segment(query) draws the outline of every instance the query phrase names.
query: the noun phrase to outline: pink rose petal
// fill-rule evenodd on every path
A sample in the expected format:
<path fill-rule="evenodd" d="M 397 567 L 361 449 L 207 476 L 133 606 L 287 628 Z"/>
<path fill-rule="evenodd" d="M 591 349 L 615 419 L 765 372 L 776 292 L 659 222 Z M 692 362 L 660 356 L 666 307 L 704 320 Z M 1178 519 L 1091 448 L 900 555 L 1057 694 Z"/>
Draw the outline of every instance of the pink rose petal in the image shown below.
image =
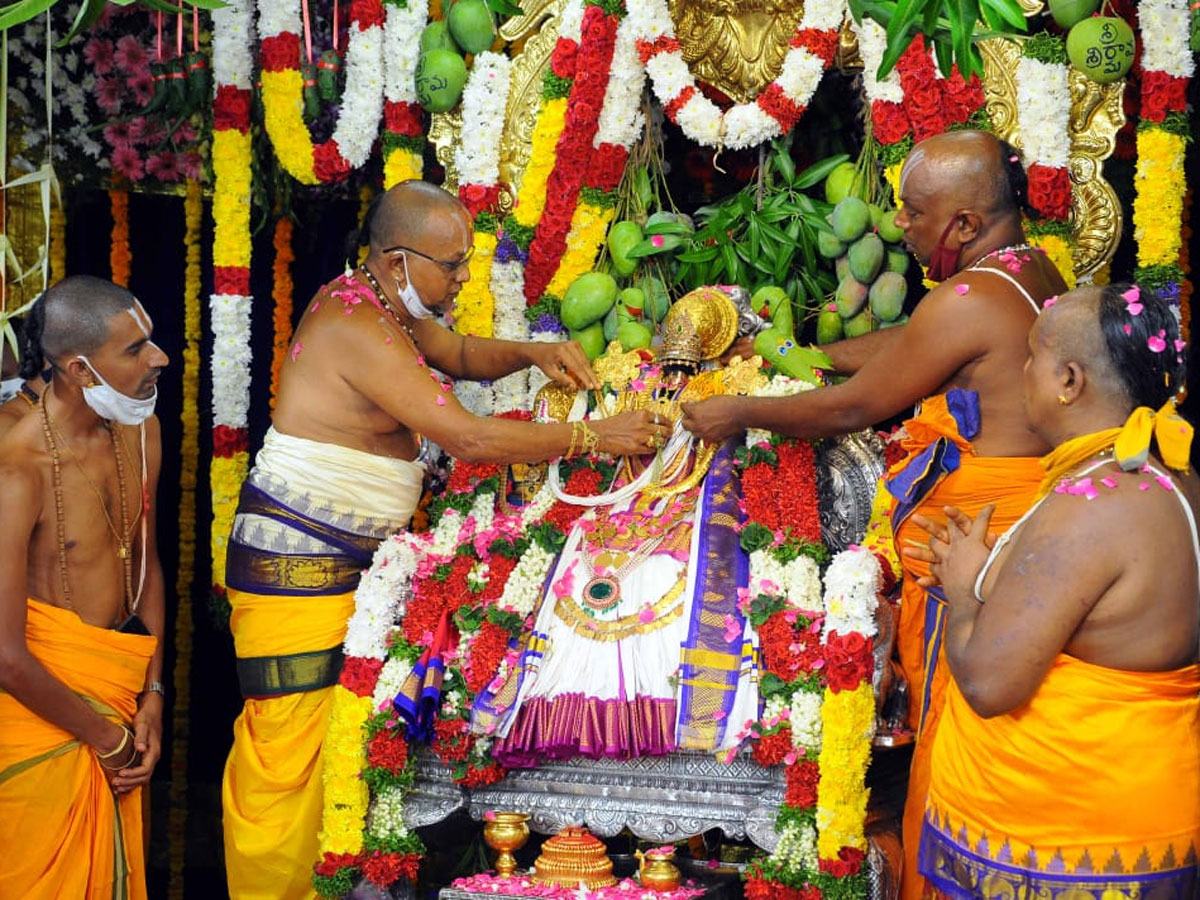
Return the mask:
<path fill-rule="evenodd" d="M 296 341 L 293 346 L 290 354 L 292 362 L 295 362 L 302 351 L 302 345 L 300 341 Z"/>
<path fill-rule="evenodd" d="M 1106 487 L 1112 489 L 1117 487 L 1117 482 L 1112 476 L 1107 476 L 1102 478 L 1100 483 Z"/>
<path fill-rule="evenodd" d="M 1057 295 L 1047 298 L 1043 303 L 1043 309 L 1048 309 L 1055 305 L 1059 298 Z"/>
<path fill-rule="evenodd" d="M 1126 335 L 1131 335 L 1132 330 L 1132 326 L 1130 324 L 1126 324 L 1122 326 L 1123 330 Z"/>
<path fill-rule="evenodd" d="M 1127 306 L 1127 312 L 1132 316 L 1136 316 L 1140 314 L 1144 307 L 1142 303 L 1129 303 Z"/>
<path fill-rule="evenodd" d="M 965 284 L 956 284 L 954 289 L 957 294 L 961 296 L 967 294 L 969 290 L 969 285 Z"/>
<path fill-rule="evenodd" d="M 1138 486 L 1139 490 L 1144 491 L 1148 491 L 1150 487 L 1149 482 L 1141 481 Z"/>
<path fill-rule="evenodd" d="M 1128 303 L 1136 303 L 1140 298 L 1140 290 L 1137 285 L 1133 285 L 1121 294 L 1121 297 Z"/>
<path fill-rule="evenodd" d="M 1174 339 L 1174 348 L 1177 353 L 1182 352 L 1186 346 L 1186 341 L 1179 339 Z"/>
<path fill-rule="evenodd" d="M 1157 484 L 1165 490 L 1172 491 L 1175 489 L 1175 485 L 1170 478 L 1164 475 L 1160 475 L 1156 477 Z"/>
<path fill-rule="evenodd" d="M 436 396 L 436 403 L 438 406 L 442 406 L 446 405 L 446 400 L 444 396 Z"/>
<path fill-rule="evenodd" d="M 1164 339 L 1156 335 L 1152 335 L 1147 340 L 1147 345 L 1150 350 L 1155 353 L 1162 353 L 1166 348 L 1166 343 Z"/>

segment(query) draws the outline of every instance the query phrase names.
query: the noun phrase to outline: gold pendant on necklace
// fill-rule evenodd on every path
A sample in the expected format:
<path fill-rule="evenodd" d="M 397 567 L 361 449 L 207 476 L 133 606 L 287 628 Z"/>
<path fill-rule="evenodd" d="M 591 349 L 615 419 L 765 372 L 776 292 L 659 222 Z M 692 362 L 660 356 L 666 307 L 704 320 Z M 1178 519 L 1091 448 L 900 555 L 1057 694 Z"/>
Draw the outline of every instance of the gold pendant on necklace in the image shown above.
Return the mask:
<path fill-rule="evenodd" d="M 121 560 L 125 560 L 128 559 L 130 554 L 128 546 L 126 544 L 122 543 L 118 549 L 118 555 Z"/>

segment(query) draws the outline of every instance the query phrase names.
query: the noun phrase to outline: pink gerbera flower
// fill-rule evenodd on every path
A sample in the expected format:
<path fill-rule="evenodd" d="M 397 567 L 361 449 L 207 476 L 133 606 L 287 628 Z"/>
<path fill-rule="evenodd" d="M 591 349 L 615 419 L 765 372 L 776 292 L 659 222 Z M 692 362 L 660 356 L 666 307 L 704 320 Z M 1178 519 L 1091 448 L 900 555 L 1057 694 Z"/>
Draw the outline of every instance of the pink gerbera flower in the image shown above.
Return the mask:
<path fill-rule="evenodd" d="M 197 131 L 190 122 L 183 122 L 177 129 L 175 135 L 175 143 L 178 145 L 184 145 L 189 144 L 195 141 L 197 137 Z"/>
<path fill-rule="evenodd" d="M 98 105 L 109 115 L 115 115 L 119 110 L 124 94 L 124 87 L 119 79 L 110 77 L 101 77 L 96 80 L 95 89 L 95 98 Z"/>
<path fill-rule="evenodd" d="M 129 142 L 134 143 L 144 142 L 148 124 L 148 120 L 143 116 L 139 116 L 128 121 L 127 126 L 127 133 Z"/>
<path fill-rule="evenodd" d="M 148 69 L 143 69 L 130 76 L 126 83 L 128 89 L 137 105 L 144 106 L 149 103 L 154 94 L 154 85 L 153 78 Z"/>
<path fill-rule="evenodd" d="M 202 171 L 203 161 L 199 153 L 193 151 L 189 151 L 178 155 L 176 163 L 177 167 L 184 177 L 190 180 L 194 180 L 199 179 Z"/>
<path fill-rule="evenodd" d="M 132 35 L 125 35 L 118 40 L 114 56 L 114 61 L 126 74 L 133 75 L 149 67 L 149 56 L 137 38 Z"/>
<path fill-rule="evenodd" d="M 167 150 L 149 159 L 146 164 L 146 170 L 148 174 L 155 177 L 164 182 L 171 182 L 179 180 L 180 174 L 177 164 L 176 155 L 172 152 Z"/>
<path fill-rule="evenodd" d="M 145 172 L 143 162 L 140 155 L 136 149 L 128 145 L 116 147 L 112 156 L 111 163 L 114 172 L 125 177 L 132 182 L 139 182 L 144 176 Z"/>
<path fill-rule="evenodd" d="M 114 59 L 114 44 L 110 40 L 92 37 L 85 45 L 83 49 L 84 59 L 92 68 L 96 75 L 103 75 L 111 71 Z"/>
<path fill-rule="evenodd" d="M 104 138 L 111 146 L 115 148 L 131 146 L 134 140 L 131 128 L 130 123 L 126 122 L 114 122 L 103 129 Z"/>

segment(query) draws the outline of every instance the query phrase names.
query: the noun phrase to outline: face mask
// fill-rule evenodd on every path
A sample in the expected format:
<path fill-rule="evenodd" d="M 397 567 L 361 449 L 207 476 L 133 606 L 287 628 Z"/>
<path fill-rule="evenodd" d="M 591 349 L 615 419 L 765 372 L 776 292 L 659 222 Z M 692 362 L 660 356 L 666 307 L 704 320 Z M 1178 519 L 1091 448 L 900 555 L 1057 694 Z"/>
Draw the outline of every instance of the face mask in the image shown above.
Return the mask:
<path fill-rule="evenodd" d="M 84 387 L 83 394 L 85 402 L 101 418 L 112 420 L 124 425 L 138 425 L 145 421 L 154 411 L 157 395 L 156 386 L 150 397 L 143 399 L 134 398 L 113 389 L 97 371 L 85 356 L 78 356 L 87 366 L 99 383 Z"/>
<path fill-rule="evenodd" d="M 938 283 L 945 280 L 957 272 L 962 248 L 951 250 L 945 246 L 945 242 L 957 220 L 957 215 L 946 226 L 931 257 L 927 278 Z"/>
<path fill-rule="evenodd" d="M 398 296 L 407 313 L 415 320 L 422 320 L 434 318 L 436 313 L 423 304 L 409 276 L 407 264 L 407 255 L 404 253 L 403 260 L 406 286 L 401 287 L 398 278 L 396 282 Z"/>
<path fill-rule="evenodd" d="M 6 403 L 18 393 L 23 383 L 23 379 L 18 376 L 0 381 L 0 404 Z"/>

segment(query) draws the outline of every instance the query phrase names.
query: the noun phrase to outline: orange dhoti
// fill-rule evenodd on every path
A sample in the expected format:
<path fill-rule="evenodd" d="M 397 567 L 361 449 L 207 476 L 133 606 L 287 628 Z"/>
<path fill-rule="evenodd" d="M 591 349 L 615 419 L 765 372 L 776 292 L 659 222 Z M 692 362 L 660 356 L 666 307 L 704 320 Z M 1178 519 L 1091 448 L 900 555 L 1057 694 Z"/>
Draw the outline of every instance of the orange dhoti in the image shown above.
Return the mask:
<path fill-rule="evenodd" d="M 984 720 L 973 712 L 955 683 L 950 685 L 933 757 L 933 773 L 921 849 L 921 869 L 940 892 L 955 900 L 996 900 L 1027 897 L 1048 900 L 1195 900 L 1200 894 L 1200 664 L 1169 672 L 1131 672 L 1109 669 L 1060 654 L 1028 703 L 1009 713 Z"/>
<path fill-rule="evenodd" d="M 990 529 L 1003 532 L 1032 505 L 1034 493 L 1044 474 L 1037 457 L 977 457 L 969 440 L 978 432 L 977 401 L 973 392 L 955 390 L 925 400 L 918 415 L 906 423 L 908 457 L 891 469 L 888 487 L 894 498 L 892 523 L 898 552 L 906 540 L 926 544 L 930 536 L 909 518 L 914 512 L 938 521 L 944 520 L 943 506 L 956 506 L 973 518 L 988 503 L 996 506 Z M 929 564 L 901 555 L 903 576 L 897 646 L 900 663 L 910 689 L 909 722 L 917 737 L 911 768 L 903 822 L 904 861 L 901 900 L 917 900 L 929 894 L 925 880 L 918 874 L 917 856 L 930 773 L 930 761 L 949 678 L 942 645 L 945 605 L 938 589 L 927 591 L 916 583 L 918 578 L 929 574 Z"/>
<path fill-rule="evenodd" d="M 0 691 L 0 849 L 0 897 L 33 900 L 142 900 L 146 898 L 141 788 L 116 797 L 109 786 L 93 749 L 26 708 L 13 696 Z M 131 724 L 157 640 L 150 636 L 123 633 L 84 624 L 75 612 L 30 599 L 27 603 L 26 645 L 42 666 L 99 713 L 115 722 Z"/>

